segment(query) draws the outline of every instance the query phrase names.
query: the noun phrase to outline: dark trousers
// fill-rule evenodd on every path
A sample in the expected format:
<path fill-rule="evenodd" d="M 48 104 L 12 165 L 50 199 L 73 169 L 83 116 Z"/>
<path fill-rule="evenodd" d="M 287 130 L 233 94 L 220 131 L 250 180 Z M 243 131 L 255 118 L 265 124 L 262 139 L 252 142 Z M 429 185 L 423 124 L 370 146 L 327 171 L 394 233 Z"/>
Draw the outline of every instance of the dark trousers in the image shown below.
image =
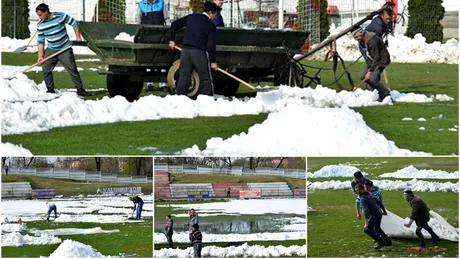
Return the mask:
<path fill-rule="evenodd" d="M 386 233 L 380 228 L 382 217 L 381 215 L 379 216 L 371 216 L 370 220 L 369 218 L 368 229 L 363 231 L 380 244 L 385 244 L 385 239 L 387 239 L 387 237 Z"/>
<path fill-rule="evenodd" d="M 415 224 L 417 225 L 416 233 L 420 241 L 420 246 L 422 247 L 426 247 L 426 243 L 424 237 L 422 233 L 422 229 L 424 229 L 428 231 L 432 238 L 434 240 L 439 238 L 434 232 L 427 222 L 419 223 L 421 222 Z"/>
<path fill-rule="evenodd" d="M 137 205 L 136 210 L 136 217 L 137 219 L 141 219 L 141 215 L 144 202 L 142 201 L 143 202 L 139 202 Z"/>
<path fill-rule="evenodd" d="M 230 198 L 230 192 L 227 192 L 227 196 L 225 197 Z"/>
<path fill-rule="evenodd" d="M 170 249 L 171 247 L 172 249 L 174 244 L 172 238 L 173 233 L 166 233 L 166 235 Z"/>
<path fill-rule="evenodd" d="M 201 258 L 202 243 L 195 243 L 193 244 L 194 252 L 194 257 L 197 258 Z"/>
<path fill-rule="evenodd" d="M 379 95 L 382 99 L 390 95 L 390 91 L 380 82 L 381 78 L 381 74 L 383 73 L 384 69 L 385 68 L 376 68 L 373 72 L 369 80 L 365 83 L 373 89 L 377 89 Z M 367 65 L 363 70 L 360 78 L 361 78 L 362 81 L 368 71 Z"/>
<path fill-rule="evenodd" d="M 141 24 L 152 25 L 164 25 L 165 21 L 163 13 L 163 11 L 155 11 L 157 12 L 152 12 L 146 13 L 141 15 Z"/>
<path fill-rule="evenodd" d="M 199 94 L 213 96 L 213 88 L 211 76 L 210 65 L 207 52 L 203 50 L 192 48 L 188 48 L 184 47 L 181 54 L 179 72 L 179 78 L 176 89 L 176 95 L 187 95 L 190 84 L 192 74 L 194 69 L 198 72 L 199 76 Z"/>
<path fill-rule="evenodd" d="M 44 79 L 46 86 L 49 90 L 54 88 L 54 80 L 52 72 L 54 69 L 58 61 L 63 65 L 66 70 L 71 76 L 71 78 L 76 89 L 82 89 L 83 85 L 77 67 L 72 49 L 70 49 L 48 60 L 43 63 L 42 68 Z M 46 49 L 44 56 L 45 58 L 57 52 L 57 50 Z"/>
<path fill-rule="evenodd" d="M 50 215 L 52 211 L 54 211 L 55 219 L 57 218 L 57 209 L 54 205 L 53 207 L 50 207 L 47 214 L 47 221 L 49 221 Z"/>

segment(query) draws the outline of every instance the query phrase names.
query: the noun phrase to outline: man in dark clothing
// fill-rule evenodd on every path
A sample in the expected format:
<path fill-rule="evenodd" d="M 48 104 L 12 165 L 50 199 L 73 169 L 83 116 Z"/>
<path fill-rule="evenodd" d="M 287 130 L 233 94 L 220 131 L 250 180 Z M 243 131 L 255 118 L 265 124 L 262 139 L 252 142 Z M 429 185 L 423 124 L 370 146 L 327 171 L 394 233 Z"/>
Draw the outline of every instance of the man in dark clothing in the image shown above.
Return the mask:
<path fill-rule="evenodd" d="M 229 187 L 227 190 L 227 194 L 226 198 L 229 199 L 230 199 L 231 188 Z"/>
<path fill-rule="evenodd" d="M 359 196 L 358 195 L 355 189 L 355 186 L 360 183 L 364 184 L 368 179 L 365 177 L 364 176 L 361 171 L 356 171 L 354 174 L 354 180 L 352 180 L 351 185 L 352 190 L 354 195 L 357 196 Z"/>
<path fill-rule="evenodd" d="M 412 191 L 407 190 L 403 193 L 405 198 L 410 204 L 412 210 L 409 223 L 403 225 L 409 228 L 412 224 L 414 220 L 417 226 L 416 233 L 420 241 L 420 245 L 419 250 L 420 251 L 426 248 L 426 243 L 424 237 L 422 233 L 422 228 L 429 232 L 432 238 L 431 243 L 436 243 L 440 238 L 436 235 L 432 229 L 428 224 L 430 217 L 429 213 L 429 209 L 425 203 L 419 197 L 414 195 Z"/>
<path fill-rule="evenodd" d="M 217 28 L 218 27 L 225 27 L 224 21 L 220 10 L 217 14 L 216 18 L 213 21 Z M 218 7 L 222 8 L 224 1 L 222 0 L 214 0 L 214 2 Z"/>
<path fill-rule="evenodd" d="M 173 248 L 173 242 L 172 238 L 173 232 L 173 221 L 170 214 L 166 216 L 167 222 L 165 226 L 165 234 L 167 238 L 168 242 L 170 248 Z"/>
<path fill-rule="evenodd" d="M 387 215 L 384 205 L 374 196 L 370 193 L 366 191 L 363 184 L 359 182 L 355 187 L 360 199 L 360 204 L 363 210 L 363 213 L 365 217 L 365 221 L 364 232 L 368 235 L 373 239 L 379 243 L 373 248 L 378 249 L 384 246 L 391 246 L 392 244 L 391 240 L 381 228 L 380 225 L 381 225 L 382 215 Z"/>
<path fill-rule="evenodd" d="M 198 230 L 198 226 L 197 224 L 193 224 L 191 228 L 191 232 L 189 235 L 190 242 L 192 243 L 194 251 L 194 257 L 197 258 L 201 258 L 202 242 L 202 233 Z"/>
<path fill-rule="evenodd" d="M 366 69 L 361 75 L 361 80 L 365 80 L 368 85 L 373 89 L 378 89 L 379 97 L 377 101 L 382 102 L 386 96 L 390 96 L 390 92 L 380 81 L 381 75 L 386 67 L 390 64 L 390 56 L 388 51 L 381 38 L 377 36 L 372 32 L 366 32 L 362 28 L 358 28 L 352 32 L 352 36 L 360 43 L 364 44 L 367 51 L 366 64 Z"/>
<path fill-rule="evenodd" d="M 141 219 L 141 215 L 142 209 L 144 203 L 142 199 L 138 196 L 128 198 L 134 203 L 134 209 L 132 209 L 136 211 L 136 219 Z"/>
<path fill-rule="evenodd" d="M 189 87 L 192 73 L 194 68 L 198 72 L 200 81 L 198 94 L 213 96 L 213 88 L 210 68 L 208 63 L 211 63 L 211 68 L 217 71 L 218 67 L 216 61 L 216 27 L 213 22 L 221 8 L 213 3 L 207 2 L 205 4 L 204 13 L 200 14 L 191 14 L 184 17 L 173 22 L 171 26 L 170 39 L 169 45 L 172 50 L 175 46 L 175 35 L 177 30 L 181 28 L 186 27 L 184 34 L 183 45 L 180 61 L 179 74 L 179 78 L 176 89 L 176 94 L 181 95 L 186 95 Z"/>

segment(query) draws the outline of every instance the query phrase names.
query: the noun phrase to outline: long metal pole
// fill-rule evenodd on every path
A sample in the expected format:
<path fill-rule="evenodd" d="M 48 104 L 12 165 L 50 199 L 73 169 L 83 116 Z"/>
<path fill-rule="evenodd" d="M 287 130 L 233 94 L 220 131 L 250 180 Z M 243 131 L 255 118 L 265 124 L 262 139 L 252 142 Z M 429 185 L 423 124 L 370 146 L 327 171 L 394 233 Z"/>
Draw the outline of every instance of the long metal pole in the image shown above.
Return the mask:
<path fill-rule="evenodd" d="M 16 20 L 17 22 L 16 15 L 17 15 L 16 12 L 16 0 L 13 0 L 13 38 L 16 38 Z"/>

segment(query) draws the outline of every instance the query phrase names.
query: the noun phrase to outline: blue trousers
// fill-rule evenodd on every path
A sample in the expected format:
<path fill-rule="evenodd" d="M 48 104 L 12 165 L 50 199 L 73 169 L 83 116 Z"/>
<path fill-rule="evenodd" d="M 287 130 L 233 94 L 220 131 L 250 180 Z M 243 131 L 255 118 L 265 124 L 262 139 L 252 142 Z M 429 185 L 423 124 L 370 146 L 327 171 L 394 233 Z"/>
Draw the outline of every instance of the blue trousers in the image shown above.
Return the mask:
<path fill-rule="evenodd" d="M 141 203 L 140 201 L 137 205 L 136 210 L 136 218 L 138 219 L 142 218 L 141 217 L 142 208 L 144 203 L 143 200 Z"/>
<path fill-rule="evenodd" d="M 50 215 L 52 211 L 54 211 L 55 219 L 57 218 L 57 210 L 56 206 L 51 206 L 48 211 L 47 216 L 47 221 L 49 221 Z"/>

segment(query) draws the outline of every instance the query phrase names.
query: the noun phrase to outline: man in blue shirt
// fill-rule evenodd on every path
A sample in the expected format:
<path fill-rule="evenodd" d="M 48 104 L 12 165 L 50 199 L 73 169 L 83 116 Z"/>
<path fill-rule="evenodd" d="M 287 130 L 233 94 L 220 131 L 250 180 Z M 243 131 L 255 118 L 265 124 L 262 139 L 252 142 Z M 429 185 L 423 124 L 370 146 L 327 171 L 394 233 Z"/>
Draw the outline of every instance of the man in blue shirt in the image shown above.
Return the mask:
<path fill-rule="evenodd" d="M 197 13 L 188 15 L 173 22 L 171 26 L 169 47 L 175 49 L 175 32 L 181 28 L 186 27 L 182 44 L 183 48 L 181 54 L 179 70 L 179 79 L 177 83 L 176 92 L 177 95 L 187 95 L 192 73 L 195 68 L 199 75 L 199 90 L 198 94 L 213 96 L 213 86 L 210 68 L 217 70 L 218 68 L 216 61 L 216 27 L 213 22 L 221 8 L 215 4 L 210 2 L 205 2 L 204 13 Z"/>
<path fill-rule="evenodd" d="M 81 96 L 87 96 L 92 95 L 83 89 L 83 85 L 76 64 L 72 48 L 71 48 L 48 60 L 44 61 L 45 58 L 70 46 L 70 40 L 66 30 L 66 24 L 71 25 L 74 29 L 77 41 L 81 41 L 81 36 L 75 20 L 68 15 L 62 12 L 55 12 L 51 13 L 48 6 L 43 3 L 36 7 L 36 13 L 40 20 L 37 25 L 37 34 L 38 58 L 37 62 L 42 65 L 42 69 L 45 83 L 47 88 L 47 93 L 55 93 L 53 74 L 52 73 L 58 61 L 63 65 L 66 70 L 71 76 L 73 82 L 77 90 L 77 94 Z M 45 40 L 48 44 L 45 51 Z"/>
<path fill-rule="evenodd" d="M 220 10 L 217 14 L 216 18 L 213 21 L 217 28 L 218 27 L 225 27 L 224 21 Z M 214 2 L 218 7 L 222 8 L 224 2 L 222 1 L 224 0 L 214 0 Z"/>

